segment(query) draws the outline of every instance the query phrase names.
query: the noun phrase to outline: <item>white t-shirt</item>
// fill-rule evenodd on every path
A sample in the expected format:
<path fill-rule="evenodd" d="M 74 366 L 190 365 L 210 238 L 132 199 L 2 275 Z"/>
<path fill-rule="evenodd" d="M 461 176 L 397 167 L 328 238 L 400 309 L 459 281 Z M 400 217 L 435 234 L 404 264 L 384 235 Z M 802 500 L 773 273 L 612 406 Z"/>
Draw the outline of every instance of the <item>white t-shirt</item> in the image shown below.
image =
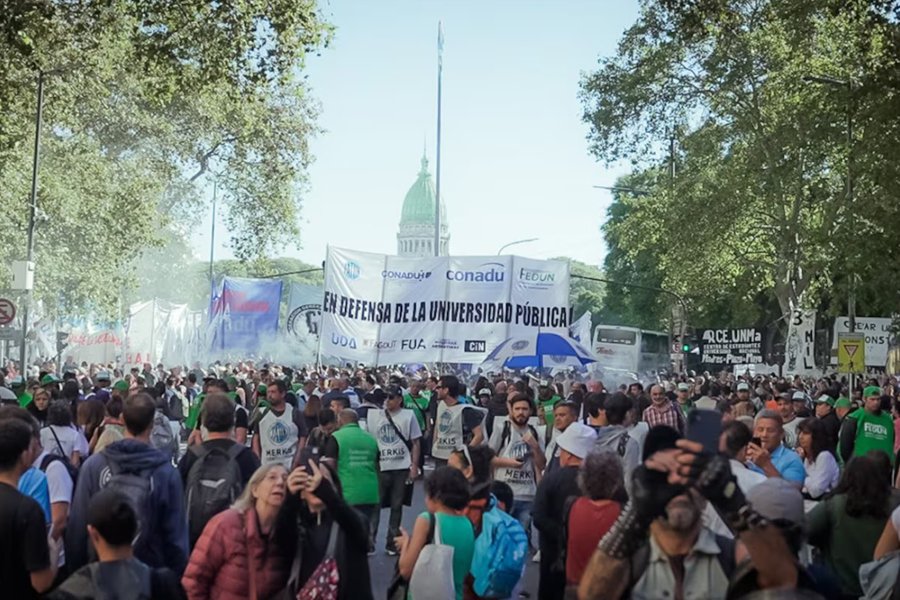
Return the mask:
<path fill-rule="evenodd" d="M 47 478 L 50 504 L 59 503 L 65 503 L 71 505 L 74 488 L 74 483 L 65 466 L 59 460 L 53 460 L 47 466 L 45 473 Z M 32 465 L 39 468 L 45 457 L 52 453 L 44 450 L 38 457 Z M 65 553 L 63 545 L 61 545 L 59 556 L 59 566 L 65 565 Z"/>
<path fill-rule="evenodd" d="M 411 453 L 387 418 L 385 410 L 374 408 L 368 411 L 367 418 L 368 432 L 376 438 L 379 450 L 379 465 L 380 471 L 409 470 L 411 463 Z M 411 443 L 422 436 L 418 422 L 412 410 L 402 409 L 395 413 L 391 413 L 391 418 L 406 440 Z"/>
<path fill-rule="evenodd" d="M 41 443 L 43 449 L 50 453 L 71 458 L 74 452 L 79 451 L 82 461 L 88 457 L 89 451 L 89 445 L 84 435 L 73 426 L 55 426 L 51 425 L 43 428 L 40 435 Z M 57 444 L 57 437 L 59 441 Z"/>

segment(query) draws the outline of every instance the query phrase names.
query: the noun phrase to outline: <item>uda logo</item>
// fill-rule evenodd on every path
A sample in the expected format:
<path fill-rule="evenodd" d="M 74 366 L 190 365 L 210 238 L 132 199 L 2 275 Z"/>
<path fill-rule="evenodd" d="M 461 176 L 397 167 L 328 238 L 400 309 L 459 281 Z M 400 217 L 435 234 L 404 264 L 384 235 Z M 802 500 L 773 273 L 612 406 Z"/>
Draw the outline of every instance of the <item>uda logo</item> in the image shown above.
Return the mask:
<path fill-rule="evenodd" d="M 361 269 L 358 263 L 354 261 L 348 261 L 344 266 L 344 273 L 347 278 L 351 280 L 355 280 L 359 278 L 361 273 Z"/>
<path fill-rule="evenodd" d="M 390 445 L 395 444 L 399 439 L 393 427 L 388 423 L 384 423 L 379 429 L 377 433 L 379 440 L 385 444 Z"/>
<path fill-rule="evenodd" d="M 288 439 L 288 429 L 282 422 L 276 421 L 272 427 L 271 426 L 268 432 L 268 437 L 273 444 L 280 445 L 285 443 Z"/>
<path fill-rule="evenodd" d="M 450 432 L 452 420 L 453 418 L 450 412 L 444 412 L 440 417 L 438 426 L 439 428 L 439 432 L 443 434 L 447 434 Z"/>

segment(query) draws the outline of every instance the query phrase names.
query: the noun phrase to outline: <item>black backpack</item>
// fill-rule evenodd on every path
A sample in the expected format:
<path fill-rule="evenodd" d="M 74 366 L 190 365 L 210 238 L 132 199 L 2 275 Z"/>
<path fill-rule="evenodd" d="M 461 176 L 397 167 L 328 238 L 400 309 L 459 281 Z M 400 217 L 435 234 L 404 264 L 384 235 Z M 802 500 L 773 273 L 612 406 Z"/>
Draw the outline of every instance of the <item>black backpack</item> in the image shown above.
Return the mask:
<path fill-rule="evenodd" d="M 138 533 L 132 545 L 138 558 L 144 556 L 150 534 L 155 525 L 150 504 L 150 500 L 154 486 L 153 475 L 156 466 L 143 469 L 128 468 L 112 459 L 105 450 L 100 453 L 105 456 L 109 471 L 109 479 L 102 487 L 115 489 L 124 495 L 131 504 L 138 518 Z"/>
<path fill-rule="evenodd" d="M 190 451 L 197 457 L 188 474 L 185 489 L 185 503 L 187 511 L 189 532 L 189 540 L 191 548 L 196 543 L 210 519 L 230 506 L 242 492 L 244 486 L 241 471 L 236 459 L 245 447 L 235 442 L 227 451 L 220 448 L 203 445 L 192 447 Z"/>
<path fill-rule="evenodd" d="M 50 453 L 41 460 L 40 469 L 43 473 L 52 461 L 57 460 L 63 464 L 67 471 L 72 481 L 74 490 L 74 485 L 77 481 L 78 474 L 79 470 L 72 463 L 69 457 L 65 453 L 58 437 L 52 426 L 47 426 L 53 436 L 60 454 L 56 455 Z"/>

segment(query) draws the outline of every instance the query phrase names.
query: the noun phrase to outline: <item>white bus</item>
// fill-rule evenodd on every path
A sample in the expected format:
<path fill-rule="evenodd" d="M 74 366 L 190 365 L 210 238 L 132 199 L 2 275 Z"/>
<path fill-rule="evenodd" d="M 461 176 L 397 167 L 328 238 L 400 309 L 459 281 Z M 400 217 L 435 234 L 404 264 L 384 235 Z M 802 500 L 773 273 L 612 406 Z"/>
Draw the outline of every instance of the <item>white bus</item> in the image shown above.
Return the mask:
<path fill-rule="evenodd" d="M 633 327 L 600 324 L 595 328 L 593 338 L 593 349 L 597 359 L 597 366 L 601 368 L 626 371 L 639 374 L 671 369 L 671 361 L 669 343 L 669 335 L 661 332 L 644 330 Z"/>

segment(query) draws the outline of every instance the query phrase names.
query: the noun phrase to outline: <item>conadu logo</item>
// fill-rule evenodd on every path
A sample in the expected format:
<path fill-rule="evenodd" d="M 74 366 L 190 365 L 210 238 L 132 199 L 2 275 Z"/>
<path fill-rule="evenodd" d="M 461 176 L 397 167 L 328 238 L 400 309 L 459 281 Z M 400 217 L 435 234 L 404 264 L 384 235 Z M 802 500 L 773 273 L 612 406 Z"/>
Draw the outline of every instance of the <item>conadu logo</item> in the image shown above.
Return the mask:
<path fill-rule="evenodd" d="M 505 280 L 506 274 L 504 264 L 497 262 L 486 262 L 471 270 L 458 270 L 448 269 L 446 272 L 446 279 L 450 281 L 484 283 L 501 283 Z"/>
<path fill-rule="evenodd" d="M 393 270 L 387 269 L 381 273 L 383 279 L 390 281 L 402 281 L 419 282 L 430 278 L 432 273 L 424 270 L 414 271 Z"/>

